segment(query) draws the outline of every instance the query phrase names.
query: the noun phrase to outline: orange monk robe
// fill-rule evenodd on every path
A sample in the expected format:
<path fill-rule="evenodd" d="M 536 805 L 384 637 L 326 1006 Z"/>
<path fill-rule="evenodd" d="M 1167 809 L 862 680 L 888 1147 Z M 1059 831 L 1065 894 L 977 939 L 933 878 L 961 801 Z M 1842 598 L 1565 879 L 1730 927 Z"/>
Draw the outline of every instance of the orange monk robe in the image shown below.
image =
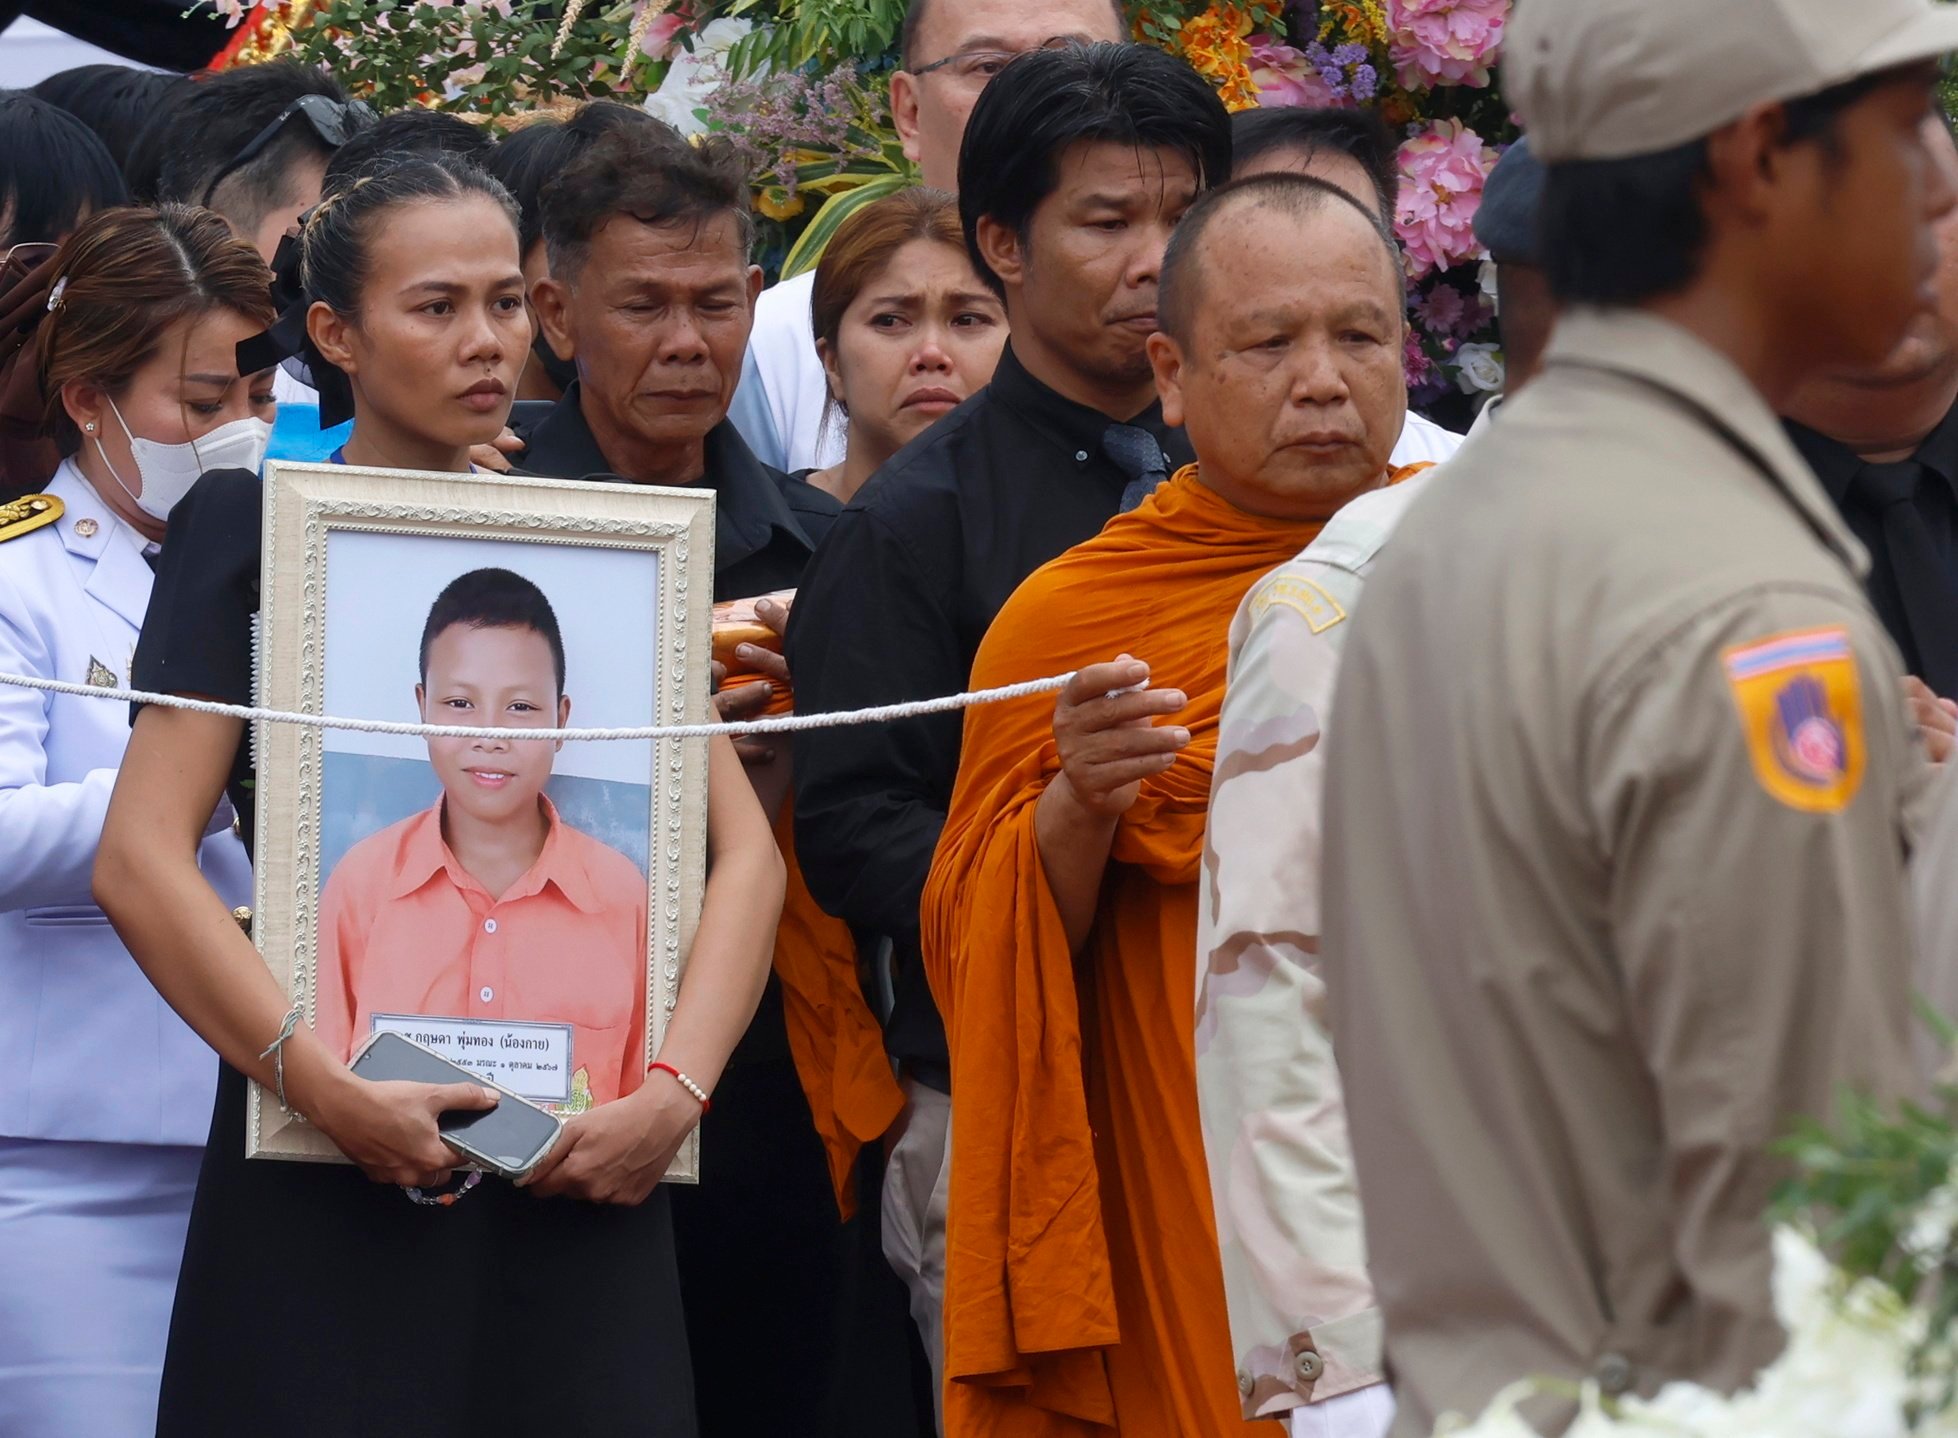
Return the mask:
<path fill-rule="evenodd" d="M 1077 966 L 1045 878 L 1035 833 L 1035 804 L 1058 768 L 1051 696 L 968 710 L 958 780 L 921 909 L 924 957 L 949 1038 L 955 1101 L 945 1301 L 946 1438 L 1219 1438 L 1279 1438 L 1277 1425 L 1241 1419 L 1196 1092 L 1194 1034 L 1197 880 L 1226 669 L 1228 625 L 1259 577 L 1299 554 L 1321 526 L 1250 517 L 1203 486 L 1190 467 L 1143 505 L 1030 577 L 996 618 L 975 661 L 974 689 L 1027 681 L 1130 654 L 1150 664 L 1153 686 L 1185 690 L 1192 742 L 1169 771 L 1148 782 L 1117 830 L 1094 930 Z"/>
<path fill-rule="evenodd" d="M 789 1047 L 818 1134 L 823 1142 L 841 1218 L 847 1220 L 856 1210 L 855 1167 L 861 1145 L 881 1139 L 903 1109 L 904 1097 L 885 1050 L 882 1030 L 864 997 L 859 975 L 856 941 L 848 925 L 822 911 L 807 888 L 795 856 L 791 806 L 785 803 L 774 830 L 787 867 L 788 886 L 775 944 L 774 969 L 781 982 Z"/>
<path fill-rule="evenodd" d="M 848 1220 L 856 1210 L 855 1164 L 863 1144 L 881 1139 L 903 1109 L 904 1097 L 885 1051 L 882 1031 L 862 992 L 855 939 L 847 924 L 823 912 L 806 886 L 795 854 L 791 804 L 785 803 L 775 825 L 775 836 L 787 868 L 787 887 L 774 950 L 774 970 L 782 985 L 785 1023 L 792 1058 L 826 1156 L 841 1219 Z M 770 716 L 792 712 L 792 694 L 778 684 L 765 713 Z"/>

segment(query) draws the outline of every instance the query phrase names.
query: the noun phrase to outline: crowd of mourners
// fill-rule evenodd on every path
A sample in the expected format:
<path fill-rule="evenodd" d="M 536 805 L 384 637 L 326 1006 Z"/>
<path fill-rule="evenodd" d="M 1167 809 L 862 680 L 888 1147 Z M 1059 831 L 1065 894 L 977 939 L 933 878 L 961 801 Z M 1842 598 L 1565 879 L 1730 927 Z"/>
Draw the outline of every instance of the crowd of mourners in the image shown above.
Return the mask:
<path fill-rule="evenodd" d="M 491 1102 L 478 1087 L 368 1082 L 302 1021 L 249 936 L 258 772 L 237 718 L 0 685 L 0 1438 L 554 1434 L 814 1438 L 1414 1438 L 1526 1377 L 1552 1380 L 1529 1413 L 1554 1433 L 1585 1381 L 1612 1396 L 1687 1378 L 1732 1391 L 1777 1354 L 1766 1218 L 1788 1125 L 1858 1090 L 1885 1101 L 1924 1093 L 1948 1058 L 1912 1015 L 1915 996 L 1958 1013 L 1958 804 L 1941 779 L 1958 734 L 1958 157 L 1935 85 L 1958 15 L 1918 0 L 1521 0 L 1503 78 L 1528 137 L 1502 156 L 1476 222 L 1493 262 L 1508 383 L 1464 438 L 1409 410 L 1395 136 L 1366 110 L 1227 110 L 1205 78 L 1130 33 L 1113 0 L 911 0 L 891 109 L 920 184 L 856 210 L 808 274 L 764 289 L 749 180 L 733 147 L 608 100 L 518 117 L 505 134 L 428 108 L 382 114 L 289 59 L 192 77 L 94 65 L 0 97 L 0 673 L 251 704 L 266 459 L 704 489 L 715 495 L 714 598 L 760 601 L 718 716 L 861 710 L 1071 674 L 1059 695 L 710 746 L 705 897 L 677 1001 L 646 1082 L 578 1114 L 522 1184 L 465 1174 L 437 1116 Z M 347 1165 L 246 1158 L 254 1081 L 334 1143 Z M 524 880 L 476 894 L 485 914 L 537 900 Z M 661 1182 L 697 1131 L 699 1183 Z"/>

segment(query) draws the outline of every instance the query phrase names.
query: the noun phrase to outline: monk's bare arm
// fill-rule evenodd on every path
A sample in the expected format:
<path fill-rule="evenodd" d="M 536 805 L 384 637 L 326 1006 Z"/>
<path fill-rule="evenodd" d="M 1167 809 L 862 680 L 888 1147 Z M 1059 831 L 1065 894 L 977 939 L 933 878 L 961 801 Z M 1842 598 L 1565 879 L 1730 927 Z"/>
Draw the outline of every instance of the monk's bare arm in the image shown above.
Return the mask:
<path fill-rule="evenodd" d="M 1054 733 L 1062 767 L 1042 793 L 1035 811 L 1036 838 L 1044 872 L 1073 952 L 1079 953 L 1093 927 L 1103 879 L 1121 817 L 1136 801 L 1143 781 L 1167 770 L 1191 739 L 1186 729 L 1154 722 L 1181 711 L 1187 701 L 1182 692 L 1148 689 L 1148 665 L 1125 657 L 1113 663 L 1089 666 L 1076 673 L 1055 704 Z"/>

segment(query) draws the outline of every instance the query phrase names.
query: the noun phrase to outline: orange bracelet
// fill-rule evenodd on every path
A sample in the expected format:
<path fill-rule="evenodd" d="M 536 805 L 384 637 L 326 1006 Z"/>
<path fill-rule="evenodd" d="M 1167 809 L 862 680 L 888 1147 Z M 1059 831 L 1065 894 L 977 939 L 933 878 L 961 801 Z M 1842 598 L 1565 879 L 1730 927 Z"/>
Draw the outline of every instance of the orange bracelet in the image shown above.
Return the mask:
<path fill-rule="evenodd" d="M 711 1111 L 712 1103 L 706 1091 L 688 1076 L 673 1065 L 662 1061 L 655 1061 L 649 1065 L 648 1072 L 661 1071 L 670 1075 L 692 1096 L 700 1103 L 703 1115 Z"/>

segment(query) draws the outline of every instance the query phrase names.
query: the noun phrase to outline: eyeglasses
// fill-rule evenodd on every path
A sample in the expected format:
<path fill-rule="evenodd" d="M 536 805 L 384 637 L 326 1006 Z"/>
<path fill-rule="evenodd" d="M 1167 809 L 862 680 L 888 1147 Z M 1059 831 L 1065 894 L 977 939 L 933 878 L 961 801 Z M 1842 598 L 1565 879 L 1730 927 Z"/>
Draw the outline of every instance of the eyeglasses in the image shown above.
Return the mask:
<path fill-rule="evenodd" d="M 1031 49 L 1017 50 L 984 49 L 959 52 L 911 70 L 913 77 L 920 77 L 949 68 L 951 76 L 962 83 L 982 88 L 1011 62 L 1025 54 L 1081 47 L 1085 42 L 1073 37 L 1054 37 Z"/>
<path fill-rule="evenodd" d="M 336 150 L 375 120 L 374 112 L 362 101 L 341 102 L 322 95 L 304 95 L 289 104 L 214 175 L 205 190 L 201 202 L 204 207 L 210 207 L 215 191 L 228 176 L 252 162 L 272 144 L 295 117 L 303 118 L 325 148 Z"/>

